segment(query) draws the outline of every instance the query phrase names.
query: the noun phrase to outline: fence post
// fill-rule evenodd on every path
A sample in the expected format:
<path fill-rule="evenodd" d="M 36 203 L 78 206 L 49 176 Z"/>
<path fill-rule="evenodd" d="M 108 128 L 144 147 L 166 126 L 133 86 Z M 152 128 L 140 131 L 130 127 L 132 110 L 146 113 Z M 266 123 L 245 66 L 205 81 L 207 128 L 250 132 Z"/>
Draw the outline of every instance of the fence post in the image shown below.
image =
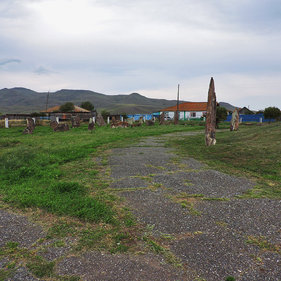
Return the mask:
<path fill-rule="evenodd" d="M 263 122 L 262 117 L 259 118 L 259 119 L 260 124 L 261 123 Z"/>
<path fill-rule="evenodd" d="M 107 124 L 110 124 L 110 117 L 108 115 L 107 120 Z"/>
<path fill-rule="evenodd" d="M 56 117 L 56 122 L 59 123 L 59 117 Z"/>

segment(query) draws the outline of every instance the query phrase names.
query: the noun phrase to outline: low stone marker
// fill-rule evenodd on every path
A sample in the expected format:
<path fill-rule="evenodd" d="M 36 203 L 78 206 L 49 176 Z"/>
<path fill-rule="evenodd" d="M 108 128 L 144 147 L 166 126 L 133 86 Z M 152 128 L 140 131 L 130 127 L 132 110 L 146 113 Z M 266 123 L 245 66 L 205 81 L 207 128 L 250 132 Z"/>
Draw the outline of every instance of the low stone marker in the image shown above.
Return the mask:
<path fill-rule="evenodd" d="M 111 124 L 111 128 L 119 128 L 117 127 L 124 128 L 128 128 L 129 127 L 129 123 L 124 121 L 122 122 L 123 121 L 118 121 L 116 122 Z"/>
<path fill-rule="evenodd" d="M 96 120 L 96 123 L 100 126 L 105 126 L 106 124 L 101 114 L 98 113 Z"/>
<path fill-rule="evenodd" d="M 92 132 L 95 128 L 95 124 L 93 118 L 90 118 L 89 121 L 88 130 L 92 131 L 91 132 L 92 134 Z"/>
<path fill-rule="evenodd" d="M 149 126 L 153 126 L 154 124 L 155 123 L 151 120 L 146 120 L 146 125 Z"/>
<path fill-rule="evenodd" d="M 58 124 L 58 125 L 54 130 L 55 132 L 59 132 L 68 131 L 69 129 L 69 125 L 67 124 Z"/>
<path fill-rule="evenodd" d="M 68 131 L 69 129 L 69 128 L 68 124 L 60 124 L 56 121 L 52 121 L 51 120 L 50 125 L 54 132 L 59 132 Z"/>
<path fill-rule="evenodd" d="M 127 123 L 128 121 L 129 125 L 132 125 L 134 122 L 134 118 L 127 118 Z"/>
<path fill-rule="evenodd" d="M 35 123 L 34 119 L 29 117 L 28 119 L 27 117 L 27 127 L 24 129 L 23 134 L 32 134 L 35 128 Z"/>
<path fill-rule="evenodd" d="M 209 89 L 208 94 L 207 113 L 206 117 L 205 134 L 205 142 L 206 146 L 216 145 L 215 129 L 216 125 L 216 98 L 214 82 L 213 76 L 210 81 Z"/>
<path fill-rule="evenodd" d="M 74 116 L 73 118 L 72 116 L 71 123 L 72 121 L 72 126 L 73 128 L 78 127 L 80 127 L 80 117 L 78 116 Z"/>
<path fill-rule="evenodd" d="M 239 127 L 239 113 L 237 108 L 236 107 L 234 111 L 233 111 L 231 120 L 230 125 L 230 131 L 237 131 Z"/>

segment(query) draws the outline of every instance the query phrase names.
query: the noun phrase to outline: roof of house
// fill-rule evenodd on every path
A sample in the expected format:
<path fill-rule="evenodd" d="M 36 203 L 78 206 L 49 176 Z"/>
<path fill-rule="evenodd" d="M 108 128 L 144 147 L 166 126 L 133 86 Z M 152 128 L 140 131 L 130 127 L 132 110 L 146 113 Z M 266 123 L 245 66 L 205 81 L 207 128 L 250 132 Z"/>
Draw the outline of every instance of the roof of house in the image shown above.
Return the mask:
<path fill-rule="evenodd" d="M 45 111 L 43 112 L 60 112 L 60 106 L 56 106 L 49 108 Z M 74 111 L 72 112 L 91 112 L 87 110 L 78 106 L 74 105 Z"/>
<path fill-rule="evenodd" d="M 179 104 L 179 111 L 206 111 L 207 109 L 207 102 L 186 102 Z M 174 106 L 165 108 L 159 111 L 175 111 L 177 110 L 177 106 L 176 105 Z"/>

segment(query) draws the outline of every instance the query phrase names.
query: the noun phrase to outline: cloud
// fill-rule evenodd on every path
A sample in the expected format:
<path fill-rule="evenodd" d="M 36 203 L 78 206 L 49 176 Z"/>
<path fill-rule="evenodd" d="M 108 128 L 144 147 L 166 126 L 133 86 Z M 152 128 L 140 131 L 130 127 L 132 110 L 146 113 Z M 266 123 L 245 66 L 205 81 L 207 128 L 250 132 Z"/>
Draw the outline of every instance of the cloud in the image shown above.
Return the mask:
<path fill-rule="evenodd" d="M 48 69 L 42 66 L 37 67 L 34 71 L 34 73 L 35 73 L 39 75 L 48 75 L 54 73 L 55 73 L 55 72 Z"/>
<path fill-rule="evenodd" d="M 17 59 L 2 59 L 4 60 L 0 60 L 0 66 L 5 65 L 12 63 L 21 63 L 21 60 Z"/>
<path fill-rule="evenodd" d="M 279 48 L 281 44 L 281 9 L 280 0 L 257 1 L 253 0 L 230 0 L 226 1 L 216 0 L 174 0 L 121 0 L 39 0 L 2 0 L 0 4 L 0 52 L 4 58 L 24 58 L 17 66 L 9 67 L 10 72 L 5 72 L 5 79 L 0 75 L 0 84 L 6 87 L 17 83 L 36 90 L 46 90 L 50 84 L 57 90 L 61 88 L 79 88 L 114 94 L 121 93 L 139 92 L 151 96 L 156 95 L 160 97 L 175 99 L 176 84 L 181 83 L 181 90 L 189 95 L 184 99 L 205 99 L 205 92 L 211 76 L 215 77 L 218 87 L 218 95 L 223 92 L 222 100 L 239 104 L 247 103 L 263 106 L 263 98 L 272 97 L 272 101 L 277 101 L 281 86 L 278 81 L 281 71 L 281 56 Z"/>

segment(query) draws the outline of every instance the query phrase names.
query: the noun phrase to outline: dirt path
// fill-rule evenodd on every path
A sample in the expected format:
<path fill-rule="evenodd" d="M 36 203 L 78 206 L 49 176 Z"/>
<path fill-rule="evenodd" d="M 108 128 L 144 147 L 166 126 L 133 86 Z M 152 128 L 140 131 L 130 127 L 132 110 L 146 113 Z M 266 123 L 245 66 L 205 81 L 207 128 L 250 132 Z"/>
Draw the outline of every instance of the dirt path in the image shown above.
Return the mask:
<path fill-rule="evenodd" d="M 139 220 L 151 227 L 155 237 L 169 235 L 172 239 L 165 244 L 182 262 L 188 270 L 192 269 L 202 278 L 208 280 L 224 280 L 228 276 L 233 276 L 238 280 L 281 280 L 281 258 L 274 245 L 280 245 L 280 230 L 281 204 L 279 200 L 259 199 L 237 199 L 236 196 L 253 187 L 253 183 L 245 179 L 236 178 L 211 169 L 192 159 L 178 159 L 169 148 L 165 147 L 165 137 L 145 139 L 137 145 L 127 148 L 114 150 L 110 162 L 114 181 L 112 188 L 127 189 L 119 194 L 126 199 L 128 205 Z"/>
<path fill-rule="evenodd" d="M 56 273 L 61 276 L 71 275 L 80 276 L 82 280 L 186 280 L 225 280 L 227 276 L 234 276 L 236 280 L 281 280 L 280 232 L 281 200 L 257 199 L 237 199 L 238 195 L 253 187 L 253 183 L 247 180 L 230 176 L 214 170 L 193 159 L 179 159 L 170 148 L 165 146 L 166 139 L 172 136 L 168 136 L 146 138 L 139 143 L 129 147 L 114 149 L 109 158 L 112 182 L 110 187 L 123 198 L 126 205 L 144 226 L 145 235 L 158 243 L 165 252 L 161 250 L 157 253 L 113 254 L 92 251 L 76 254 L 70 251 L 74 240 L 66 240 L 65 245 L 59 248 L 53 247 L 51 243 L 45 246 L 42 256 L 49 261 L 56 261 Z M 40 226 L 30 222 L 26 217 L 13 214 L 8 210 L 0 210 L 0 247 L 10 241 L 14 241 L 31 250 L 39 246 L 38 241 L 47 235 Z M 18 267 L 7 277 L 0 276 L 0 280 L 47 280 L 35 278 L 26 267 Z M 4 256 L 0 261 L 0 269 L 9 267 L 9 261 Z M 69 278 L 60 280 L 78 280 Z M 182 267 L 176 267 L 180 262 Z M 181 132 L 178 137 L 184 136 Z"/>

